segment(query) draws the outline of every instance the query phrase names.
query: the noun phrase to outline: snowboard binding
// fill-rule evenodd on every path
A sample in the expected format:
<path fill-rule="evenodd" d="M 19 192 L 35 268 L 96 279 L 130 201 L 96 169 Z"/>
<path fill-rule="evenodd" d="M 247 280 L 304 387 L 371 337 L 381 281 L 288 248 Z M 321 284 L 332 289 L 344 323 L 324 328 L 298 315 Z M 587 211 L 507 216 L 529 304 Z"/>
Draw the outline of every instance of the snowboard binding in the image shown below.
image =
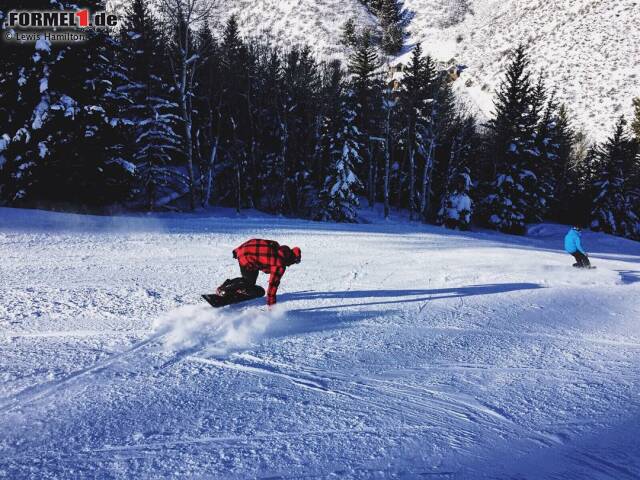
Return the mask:
<path fill-rule="evenodd" d="M 217 289 L 215 295 L 201 295 L 207 302 L 214 307 L 220 307 L 250 300 L 264 296 L 266 292 L 262 287 L 255 285 L 247 285 L 246 281 L 241 278 L 228 279 L 221 285 Z"/>

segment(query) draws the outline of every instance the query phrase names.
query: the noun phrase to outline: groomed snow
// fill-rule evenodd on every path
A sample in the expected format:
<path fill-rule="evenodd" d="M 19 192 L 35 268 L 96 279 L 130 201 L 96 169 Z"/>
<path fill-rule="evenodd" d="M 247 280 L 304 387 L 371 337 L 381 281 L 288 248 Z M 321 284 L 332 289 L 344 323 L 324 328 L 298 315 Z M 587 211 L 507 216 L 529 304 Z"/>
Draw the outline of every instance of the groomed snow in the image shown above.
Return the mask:
<path fill-rule="evenodd" d="M 534 225 L 525 239 L 488 232 L 458 233 L 424 225 L 382 221 L 372 212 L 369 225 L 331 225 L 256 215 L 240 218 L 226 211 L 182 216 L 97 217 L 0 208 L 0 478 L 263 478 L 638 479 L 640 472 L 640 243 L 588 232 L 582 238 L 598 270 L 574 271 L 571 257 L 561 251 L 564 226 Z M 303 262 L 285 273 L 276 310 L 268 311 L 261 301 L 214 311 L 198 297 L 237 272 L 231 249 L 250 237 L 266 237 L 303 248 Z"/>

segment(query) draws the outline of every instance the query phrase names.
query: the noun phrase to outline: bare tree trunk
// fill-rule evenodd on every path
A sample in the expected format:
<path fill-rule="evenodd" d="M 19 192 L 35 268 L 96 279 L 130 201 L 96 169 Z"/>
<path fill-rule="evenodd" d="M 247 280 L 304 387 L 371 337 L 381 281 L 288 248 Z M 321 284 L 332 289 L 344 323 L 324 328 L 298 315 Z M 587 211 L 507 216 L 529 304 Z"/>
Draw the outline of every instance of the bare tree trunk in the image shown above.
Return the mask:
<path fill-rule="evenodd" d="M 212 109 L 210 107 L 208 130 L 209 128 L 209 143 L 211 147 L 208 164 L 206 166 L 206 172 L 205 177 L 202 181 L 203 185 L 202 202 L 202 206 L 206 207 L 209 205 L 212 193 L 213 183 L 213 174 L 215 163 L 217 159 L 219 143 L 222 125 L 221 110 L 222 99 L 220 97 L 216 111 L 216 131 L 214 135 L 212 131 L 213 119 Z"/>
<path fill-rule="evenodd" d="M 257 177 L 258 169 L 258 164 L 256 156 L 256 142 L 255 121 L 253 113 L 251 76 L 249 75 L 247 82 L 247 91 L 246 98 L 248 119 L 249 121 L 250 146 L 249 150 L 251 169 L 251 195 L 250 193 L 251 206 L 254 207 L 257 205 L 258 193 L 258 181 Z"/>
<path fill-rule="evenodd" d="M 415 202 L 415 121 L 412 114 L 409 125 L 408 134 L 408 148 L 409 170 L 409 180 L 410 184 L 409 189 L 409 218 L 413 221 L 416 207 Z"/>
<path fill-rule="evenodd" d="M 390 174 L 391 154 L 391 108 L 387 108 L 386 128 L 385 151 L 384 178 L 384 217 L 385 219 L 389 218 L 390 212 L 389 189 Z"/>
<path fill-rule="evenodd" d="M 375 159 L 374 150 L 371 144 L 371 140 L 369 140 L 368 146 L 369 168 L 369 179 L 368 198 L 369 206 L 372 207 L 375 205 L 376 192 L 375 191 L 375 185 L 376 181 L 375 176 Z"/>
<path fill-rule="evenodd" d="M 458 148 L 459 137 L 457 135 L 453 141 L 451 150 L 450 154 L 449 163 L 447 167 L 447 172 L 445 180 L 445 185 L 444 194 L 441 201 L 440 210 L 444 210 L 446 202 L 451 190 L 450 188 L 451 186 L 452 177 L 457 157 L 458 152 L 457 148 Z M 440 215 L 438 212 L 438 218 Z"/>
<path fill-rule="evenodd" d="M 431 138 L 425 161 L 425 167 L 423 172 L 422 187 L 422 193 L 420 210 L 423 220 L 426 220 L 429 206 L 431 176 L 431 172 L 433 165 L 433 153 L 435 146 L 435 138 Z"/>
<path fill-rule="evenodd" d="M 209 205 L 212 191 L 213 179 L 213 171 L 217 155 L 218 150 L 219 138 L 218 134 L 213 140 L 213 142 L 209 159 L 209 162 L 207 166 L 207 173 L 205 183 L 205 187 L 203 195 L 202 203 L 203 207 L 207 207 Z"/>
<path fill-rule="evenodd" d="M 196 184 L 194 176 L 193 159 L 192 124 L 191 116 L 187 106 L 186 96 L 181 94 L 181 106 L 183 118 L 185 125 L 185 152 L 189 179 L 190 199 L 190 206 L 191 210 L 195 210 L 196 198 L 195 186 Z"/>
<path fill-rule="evenodd" d="M 282 174 L 283 175 L 282 184 L 281 211 L 280 213 L 286 212 L 287 204 L 290 204 L 288 197 L 288 177 L 286 157 L 287 156 L 288 136 L 288 127 L 286 117 L 286 110 L 285 112 L 285 119 L 281 122 L 282 134 L 282 147 L 281 152 Z"/>
<path fill-rule="evenodd" d="M 240 158 L 236 154 L 236 170 L 237 192 L 237 202 L 236 209 L 237 213 L 240 213 L 242 205 L 242 195 L 241 191 L 242 187 L 241 182 L 241 162 Z"/>

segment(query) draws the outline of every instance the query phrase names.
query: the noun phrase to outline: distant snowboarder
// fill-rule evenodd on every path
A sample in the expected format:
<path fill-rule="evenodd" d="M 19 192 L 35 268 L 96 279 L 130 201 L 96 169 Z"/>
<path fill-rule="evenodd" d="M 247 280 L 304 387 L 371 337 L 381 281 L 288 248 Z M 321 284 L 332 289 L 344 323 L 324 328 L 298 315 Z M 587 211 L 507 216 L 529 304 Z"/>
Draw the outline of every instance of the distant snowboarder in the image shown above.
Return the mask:
<path fill-rule="evenodd" d="M 267 303 L 270 307 L 276 303 L 276 294 L 282 277 L 287 267 L 301 262 L 301 250 L 297 247 L 291 248 L 272 240 L 256 239 L 251 239 L 233 250 L 233 258 L 238 260 L 242 277 L 225 281 L 217 290 L 217 295 L 209 295 L 203 296 L 212 306 L 217 307 L 239 302 L 263 296 L 265 294 L 264 289 L 256 285 L 259 270 L 270 275 L 267 293 Z"/>
<path fill-rule="evenodd" d="M 573 267 L 580 268 L 592 268 L 587 254 L 584 250 L 581 243 L 581 226 L 573 226 L 566 235 L 564 239 L 565 250 L 574 257 L 576 261 L 573 265 Z"/>

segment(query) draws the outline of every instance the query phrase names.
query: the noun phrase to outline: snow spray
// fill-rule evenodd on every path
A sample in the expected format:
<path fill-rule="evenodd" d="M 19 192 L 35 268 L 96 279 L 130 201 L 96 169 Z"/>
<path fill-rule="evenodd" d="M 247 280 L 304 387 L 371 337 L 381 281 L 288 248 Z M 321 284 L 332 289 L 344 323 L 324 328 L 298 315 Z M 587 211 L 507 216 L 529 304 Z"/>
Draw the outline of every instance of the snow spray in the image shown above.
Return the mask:
<path fill-rule="evenodd" d="M 234 351 L 245 349 L 257 342 L 265 336 L 271 324 L 283 316 L 283 312 L 276 310 L 266 312 L 255 308 L 251 308 L 240 311 L 228 310 L 214 310 L 207 305 L 188 305 L 172 310 L 154 322 L 154 330 L 162 335 L 164 348 L 169 351 L 197 350 L 203 353 L 213 356 L 219 356 L 226 355 Z"/>

